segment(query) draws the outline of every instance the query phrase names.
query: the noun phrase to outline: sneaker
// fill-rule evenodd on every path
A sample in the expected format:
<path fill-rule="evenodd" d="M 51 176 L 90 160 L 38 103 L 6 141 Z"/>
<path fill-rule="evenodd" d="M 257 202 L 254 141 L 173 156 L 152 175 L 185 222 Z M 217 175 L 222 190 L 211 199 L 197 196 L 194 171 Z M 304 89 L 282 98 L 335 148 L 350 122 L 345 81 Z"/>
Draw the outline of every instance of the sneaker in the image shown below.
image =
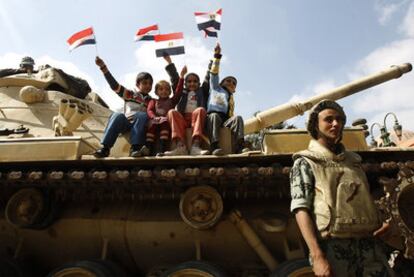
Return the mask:
<path fill-rule="evenodd" d="M 178 146 L 173 150 L 164 152 L 164 155 L 167 156 L 173 156 L 184 155 L 188 155 L 188 153 L 187 149 L 183 144 L 182 146 Z"/>
<path fill-rule="evenodd" d="M 141 156 L 141 152 L 138 150 L 131 148 L 130 151 L 129 156 L 132 157 L 139 157 Z"/>
<path fill-rule="evenodd" d="M 241 149 L 239 153 L 244 154 L 242 153 L 246 153 L 252 150 L 249 149 L 251 148 L 245 147 Z"/>
<path fill-rule="evenodd" d="M 140 156 L 149 156 L 151 153 L 151 149 L 145 145 L 143 145 L 139 151 L 140 152 Z"/>
<path fill-rule="evenodd" d="M 219 148 L 217 148 L 212 151 L 212 155 L 220 156 L 224 155 L 224 153 L 223 149 Z"/>
<path fill-rule="evenodd" d="M 96 158 L 101 158 L 108 157 L 110 152 L 110 149 L 105 147 L 103 147 L 99 149 L 93 154 Z"/>
<path fill-rule="evenodd" d="M 191 147 L 190 154 L 191 155 L 206 155 L 210 152 L 208 150 L 204 150 L 199 147 L 200 146 L 194 145 Z"/>
<path fill-rule="evenodd" d="M 237 154 L 241 154 L 246 153 L 252 150 L 248 147 L 248 145 L 244 140 L 240 140 L 238 144 L 238 146 L 236 152 Z"/>

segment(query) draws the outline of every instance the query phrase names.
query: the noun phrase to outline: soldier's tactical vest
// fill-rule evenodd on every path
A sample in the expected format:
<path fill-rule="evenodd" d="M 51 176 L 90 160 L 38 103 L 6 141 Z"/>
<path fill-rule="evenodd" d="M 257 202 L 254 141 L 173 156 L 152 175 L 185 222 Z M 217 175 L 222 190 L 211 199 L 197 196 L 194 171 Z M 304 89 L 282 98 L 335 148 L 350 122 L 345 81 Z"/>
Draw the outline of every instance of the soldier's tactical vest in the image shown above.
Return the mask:
<path fill-rule="evenodd" d="M 305 158 L 310 165 L 315 177 L 315 187 L 314 210 L 315 221 L 321 236 L 326 237 L 352 238 L 359 237 L 371 236 L 373 231 L 380 227 L 380 223 L 378 213 L 369 190 L 369 185 L 365 173 L 361 167 L 361 159 L 359 155 L 355 153 L 346 151 L 336 155 L 327 149 L 315 140 L 311 140 L 308 149 L 295 154 L 294 158 L 301 156 Z"/>

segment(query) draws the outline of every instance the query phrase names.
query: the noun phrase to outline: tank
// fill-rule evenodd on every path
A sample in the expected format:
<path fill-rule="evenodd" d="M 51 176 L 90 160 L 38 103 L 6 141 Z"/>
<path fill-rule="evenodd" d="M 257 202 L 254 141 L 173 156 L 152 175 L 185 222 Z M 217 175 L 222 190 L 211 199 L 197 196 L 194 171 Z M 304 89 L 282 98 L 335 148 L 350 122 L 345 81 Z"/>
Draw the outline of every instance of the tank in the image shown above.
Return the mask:
<path fill-rule="evenodd" d="M 306 276 L 313 273 L 307 261 L 307 249 L 293 216 L 289 211 L 290 201 L 289 172 L 292 165 L 292 153 L 306 148 L 310 138 L 304 130 L 265 131 L 262 151 L 253 151 L 242 154 L 229 154 L 219 157 L 211 156 L 148 157 L 128 158 L 128 135 L 119 136 L 109 158 L 97 159 L 91 154 L 99 147 L 105 125 L 111 112 L 92 97 L 81 98 L 75 93 L 68 93 L 70 84 L 53 67 L 32 75 L 23 74 L 0 78 L 0 276 L 144 276 L 148 277 L 173 276 L 250 276 Z M 386 241 L 391 250 L 397 249 L 407 258 L 414 259 L 414 218 L 412 214 L 414 191 L 414 149 L 393 147 L 370 149 L 365 142 L 364 128 L 346 127 L 343 142 L 362 156 L 364 169 L 370 181 L 373 194 L 393 231 Z M 339 99 L 400 76 L 412 70 L 411 64 L 403 64 L 350 83 L 296 104 L 284 104 L 258 114 L 245 122 L 246 133 L 257 132 L 271 125 L 304 113 L 321 99 Z M 230 152 L 228 134 L 227 130 L 222 130 L 222 147 Z"/>

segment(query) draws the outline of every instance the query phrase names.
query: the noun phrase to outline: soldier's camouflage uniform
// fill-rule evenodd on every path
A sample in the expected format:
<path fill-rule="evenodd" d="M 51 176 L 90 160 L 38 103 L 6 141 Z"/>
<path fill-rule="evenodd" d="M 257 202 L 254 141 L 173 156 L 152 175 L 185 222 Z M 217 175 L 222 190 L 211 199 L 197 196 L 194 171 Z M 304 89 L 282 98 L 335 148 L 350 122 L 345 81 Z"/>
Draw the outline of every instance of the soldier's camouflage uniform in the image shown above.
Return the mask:
<path fill-rule="evenodd" d="M 373 238 L 359 238 L 341 239 L 337 238 L 319 239 L 320 247 L 325 254 L 330 264 L 335 276 L 394 276 L 389 266 L 382 242 L 372 237 Z M 300 157 L 295 162 L 290 173 L 291 191 L 292 202 L 291 203 L 291 211 L 294 212 L 298 209 L 302 208 L 313 211 L 314 189 L 315 180 L 314 175 L 309 164 L 304 158 Z M 311 258 L 309 263 L 313 264 Z"/>

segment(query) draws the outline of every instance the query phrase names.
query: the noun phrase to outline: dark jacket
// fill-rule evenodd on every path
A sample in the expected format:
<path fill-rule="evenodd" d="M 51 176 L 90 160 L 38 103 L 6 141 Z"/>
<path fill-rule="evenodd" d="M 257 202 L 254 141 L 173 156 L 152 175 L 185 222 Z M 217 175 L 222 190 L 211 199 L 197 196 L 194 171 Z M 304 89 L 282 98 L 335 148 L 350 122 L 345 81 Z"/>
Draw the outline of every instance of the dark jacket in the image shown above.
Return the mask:
<path fill-rule="evenodd" d="M 206 109 L 210 86 L 209 81 L 210 76 L 208 70 L 207 73 L 203 82 L 200 87 L 195 93 L 196 93 L 197 103 L 197 107 L 202 107 Z M 184 89 L 180 98 L 177 105 L 177 109 L 182 115 L 183 113 L 184 115 L 188 97 L 188 90 Z M 179 75 L 176 69 L 177 68 L 170 66 L 174 64 L 170 64 L 166 69 L 170 77 L 172 85 L 173 84 L 177 84 L 179 79 Z"/>

